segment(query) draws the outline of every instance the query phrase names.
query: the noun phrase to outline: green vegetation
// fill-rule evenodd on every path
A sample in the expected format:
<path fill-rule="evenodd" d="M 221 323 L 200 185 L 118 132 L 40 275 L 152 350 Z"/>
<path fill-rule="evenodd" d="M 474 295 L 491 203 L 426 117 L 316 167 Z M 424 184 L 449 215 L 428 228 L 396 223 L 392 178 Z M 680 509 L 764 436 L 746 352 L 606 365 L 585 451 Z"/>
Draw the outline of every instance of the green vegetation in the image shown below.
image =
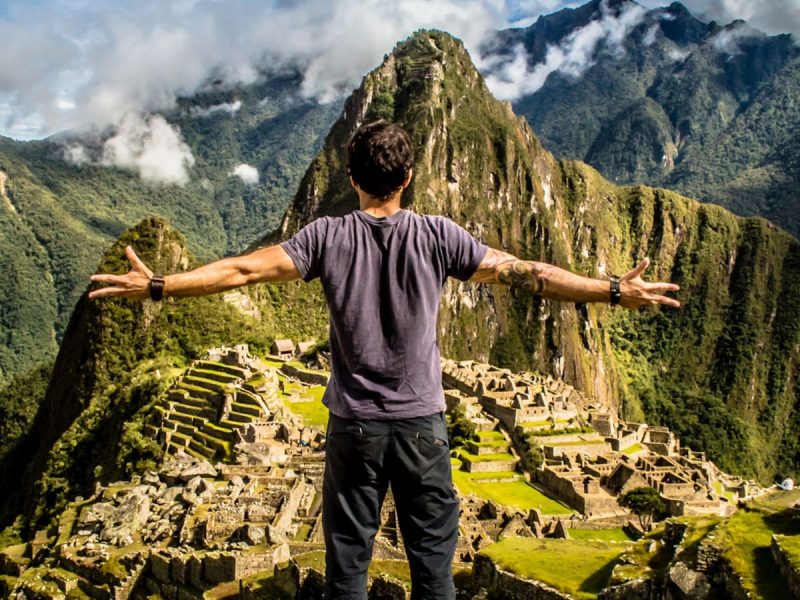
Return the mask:
<path fill-rule="evenodd" d="M 0 136 L 0 170 L 7 198 L 0 194 L 0 271 L 18 284 L 0 292 L 0 387 L 37 365 L 53 360 L 73 310 L 104 250 L 124 231 L 150 215 L 162 216 L 177 226 L 203 261 L 243 251 L 265 234 L 276 230 L 305 170 L 341 109 L 339 104 L 303 101 L 297 93 L 302 82 L 299 75 L 288 73 L 266 77 L 251 85 L 222 90 L 212 86 L 192 98 L 179 100 L 179 108 L 165 117 L 179 127 L 196 160 L 186 187 L 147 184 L 131 172 L 115 168 L 65 163 L 63 141 L 16 142 Z M 241 162 L 258 167 L 260 184 L 249 187 L 230 173 Z M 196 110 L 239 100 L 242 106 L 234 115 L 221 110 L 199 117 Z M 90 154 L 100 144 L 90 140 Z"/>
<path fill-rule="evenodd" d="M 636 443 L 624 449 L 622 452 L 627 455 L 631 456 L 644 449 L 641 443 Z"/>
<path fill-rule="evenodd" d="M 458 469 L 458 462 L 453 460 L 453 481 L 461 495 L 474 494 L 478 497 L 493 501 L 499 504 L 516 508 L 523 511 L 537 508 L 547 515 L 569 514 L 573 512 L 570 508 L 544 494 L 536 488 L 520 479 L 517 473 L 517 480 L 511 481 L 505 481 L 515 473 L 501 472 L 472 474 Z M 488 479 L 495 480 L 490 482 L 485 481 Z"/>
<path fill-rule="evenodd" d="M 40 403 L 44 397 L 52 369 L 52 365 L 42 365 L 24 374 L 20 374 L 4 387 L 0 388 L 0 459 L 11 448 L 18 439 L 28 432 L 38 409 Z"/>
<path fill-rule="evenodd" d="M 518 426 L 515 431 L 515 442 L 519 451 L 524 467 L 528 472 L 533 473 L 542 466 L 544 459 L 543 451 L 536 441 L 533 432 L 527 430 L 522 426 Z"/>
<path fill-rule="evenodd" d="M 733 568 L 742 578 L 746 589 L 756 596 L 770 600 L 778 600 L 785 597 L 785 588 L 769 549 L 772 534 L 792 536 L 800 535 L 800 521 L 789 507 L 792 503 L 800 500 L 800 489 L 792 492 L 773 492 L 752 502 L 745 508 L 738 511 L 726 521 L 717 527 L 715 542 L 723 549 L 725 557 L 729 560 Z"/>
<path fill-rule="evenodd" d="M 316 426 L 327 427 L 329 412 L 327 408 L 322 402 L 322 397 L 325 390 L 324 386 L 316 385 L 318 386 L 298 386 L 301 397 L 308 398 L 312 400 L 290 401 L 286 395 L 283 400 L 286 406 L 294 413 L 302 417 L 307 426 Z"/>
<path fill-rule="evenodd" d="M 315 291 L 288 285 L 280 292 L 298 303 L 291 307 L 273 306 L 280 303 L 270 286 L 255 287 L 251 293 L 262 308 L 262 320 L 258 323 L 215 296 L 152 304 L 135 304 L 116 299 L 90 302 L 84 297 L 78 305 L 53 372 L 53 384 L 48 389 L 35 423 L 0 464 L 0 479 L 4 488 L 14 490 L 1 499 L 3 517 L 10 520 L 29 506 L 30 528 L 48 523 L 75 495 L 86 495 L 95 480 L 114 481 L 153 466 L 161 459 L 161 449 L 142 431 L 158 399 L 171 384 L 176 372 L 211 347 L 223 344 L 247 343 L 256 351 L 265 351 L 274 336 L 288 331 L 298 338 L 309 332 L 318 337 L 326 322 L 319 301 L 304 295 Z M 182 261 L 191 262 L 182 237 L 161 220 L 151 219 L 126 232 L 109 251 L 99 270 L 116 274 L 129 270 L 123 251 L 125 245 L 134 243 L 143 259 L 155 269 L 166 272 L 178 270 Z M 301 305 L 304 319 L 287 317 Z M 23 485 L 10 485 L 10 481 L 24 481 Z M 278 321 L 284 331 L 275 331 Z"/>
<path fill-rule="evenodd" d="M 474 423 L 467 418 L 465 409 L 462 404 L 458 404 L 446 414 L 449 444 L 450 448 L 454 448 L 462 446 L 468 441 L 486 441 L 497 438 L 493 436 L 479 437 Z M 502 438 L 502 434 L 496 433 Z"/>
<path fill-rule="evenodd" d="M 482 550 L 481 553 L 487 555 L 501 568 L 512 572 L 522 577 L 543 582 L 561 591 L 582 599 L 594 598 L 605 587 L 613 569 L 625 548 L 620 546 L 599 542 L 580 540 L 540 539 L 521 537 L 509 537 Z"/>
<path fill-rule="evenodd" d="M 800 535 L 779 535 L 779 539 L 781 547 L 788 557 L 790 563 L 796 571 L 800 571 Z"/>
<path fill-rule="evenodd" d="M 568 533 L 572 539 L 581 540 L 592 540 L 603 541 L 624 542 L 629 543 L 633 541 L 622 528 L 600 529 L 585 529 L 571 528 Z"/>
<path fill-rule="evenodd" d="M 620 506 L 629 510 L 638 517 L 639 522 L 643 531 L 647 531 L 653 519 L 657 517 L 666 510 L 666 506 L 660 496 L 656 489 L 649 487 L 638 487 L 623 494 L 617 499 Z"/>
<path fill-rule="evenodd" d="M 507 452 L 503 453 L 497 453 L 476 455 L 470 453 L 462 449 L 454 451 L 455 456 L 468 458 L 467 459 L 472 462 L 481 462 L 504 461 L 515 461 L 514 456 Z"/>
<path fill-rule="evenodd" d="M 720 204 L 739 214 L 764 216 L 796 235 L 800 234 L 796 130 L 791 126 L 800 116 L 797 100 L 800 77 L 800 52 L 787 36 L 752 35 L 738 39 L 733 50 L 708 41 L 721 31 L 719 25 L 700 22 L 679 4 L 667 8 L 671 21 L 660 20 L 656 10 L 649 13 L 641 27 L 633 28 L 625 42 L 625 54 L 599 51 L 580 78 L 550 76 L 538 90 L 515 101 L 515 111 L 528 119 L 546 147 L 558 155 L 589 162 L 614 183 L 660 185 L 702 200 Z M 579 9 L 547 16 L 524 30 L 511 29 L 499 35 L 501 47 L 509 49 L 521 41 L 534 56 L 531 61 L 544 61 L 543 48 L 559 43 L 571 32 L 600 17 L 597 11 Z M 653 37 L 645 43 L 642 38 L 646 30 Z M 686 56 L 675 62 L 676 51 Z"/>

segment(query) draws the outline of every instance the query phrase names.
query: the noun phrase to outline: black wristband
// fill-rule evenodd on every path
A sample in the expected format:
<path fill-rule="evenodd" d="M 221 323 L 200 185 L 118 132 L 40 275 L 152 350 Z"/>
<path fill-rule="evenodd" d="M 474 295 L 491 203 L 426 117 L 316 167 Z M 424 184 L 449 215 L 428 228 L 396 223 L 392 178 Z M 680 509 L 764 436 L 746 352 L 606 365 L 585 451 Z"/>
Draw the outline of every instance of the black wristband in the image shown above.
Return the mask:
<path fill-rule="evenodd" d="M 160 301 L 163 299 L 164 285 L 165 284 L 164 275 L 156 274 L 151 277 L 149 285 L 149 291 L 151 300 L 156 301 Z"/>
<path fill-rule="evenodd" d="M 619 304 L 621 298 L 620 287 L 620 281 L 618 277 L 611 276 L 610 279 L 610 302 L 611 306 Z"/>

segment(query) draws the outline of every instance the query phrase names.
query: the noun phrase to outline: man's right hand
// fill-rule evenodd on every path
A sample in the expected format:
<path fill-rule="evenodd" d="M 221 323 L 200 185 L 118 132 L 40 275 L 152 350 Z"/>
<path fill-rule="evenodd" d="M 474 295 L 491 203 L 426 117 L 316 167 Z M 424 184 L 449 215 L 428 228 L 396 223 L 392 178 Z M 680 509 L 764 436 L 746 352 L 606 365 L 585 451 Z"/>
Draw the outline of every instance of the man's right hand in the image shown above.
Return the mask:
<path fill-rule="evenodd" d="M 153 273 L 141 260 L 136 254 L 131 246 L 126 246 L 126 255 L 131 264 L 131 269 L 126 275 L 96 274 L 91 276 L 90 280 L 94 282 L 111 284 L 112 285 L 93 290 L 88 294 L 91 299 L 107 296 L 123 297 L 133 301 L 140 301 L 149 298 L 150 292 L 150 280 Z"/>
<path fill-rule="evenodd" d="M 162 296 L 186 297 L 210 295 L 253 283 L 289 281 L 300 278 L 300 274 L 292 260 L 280 244 L 262 248 L 248 254 L 221 259 L 190 271 L 166 276 Z M 132 268 L 126 275 L 99 274 L 91 276 L 92 281 L 111 285 L 90 292 L 89 298 L 109 297 L 123 297 L 133 301 L 141 301 L 150 297 L 150 283 L 153 273 L 138 257 L 129 245 L 125 250 Z"/>

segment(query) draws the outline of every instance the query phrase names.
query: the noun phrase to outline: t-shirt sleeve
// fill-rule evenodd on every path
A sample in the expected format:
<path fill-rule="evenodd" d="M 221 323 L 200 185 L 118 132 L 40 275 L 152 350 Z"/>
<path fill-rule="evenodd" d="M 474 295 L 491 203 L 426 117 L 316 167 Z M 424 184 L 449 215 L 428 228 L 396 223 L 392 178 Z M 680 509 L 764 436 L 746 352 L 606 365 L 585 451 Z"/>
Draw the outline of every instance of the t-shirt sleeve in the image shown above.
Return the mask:
<path fill-rule="evenodd" d="M 320 276 L 328 223 L 328 218 L 320 218 L 305 226 L 290 239 L 281 244 L 296 266 L 303 280 L 308 282 Z"/>
<path fill-rule="evenodd" d="M 465 281 L 472 277 L 488 251 L 488 246 L 480 242 L 467 231 L 449 219 L 441 218 L 440 223 L 440 237 L 445 263 L 445 274 L 460 280 Z"/>

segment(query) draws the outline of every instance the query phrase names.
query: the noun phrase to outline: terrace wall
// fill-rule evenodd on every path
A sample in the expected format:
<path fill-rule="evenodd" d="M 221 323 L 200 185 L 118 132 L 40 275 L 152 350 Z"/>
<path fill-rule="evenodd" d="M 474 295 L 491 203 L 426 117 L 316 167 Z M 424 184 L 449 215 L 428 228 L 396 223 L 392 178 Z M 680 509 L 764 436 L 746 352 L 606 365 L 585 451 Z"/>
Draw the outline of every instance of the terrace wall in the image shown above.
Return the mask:
<path fill-rule="evenodd" d="M 525 579 L 514 574 L 503 570 L 497 567 L 490 557 L 477 553 L 473 565 L 473 580 L 476 587 L 485 588 L 489 593 L 489 598 L 502 598 L 508 600 L 572 600 L 572 596 L 563 593 L 541 582 Z"/>
<path fill-rule="evenodd" d="M 329 377 L 327 373 L 310 371 L 296 367 L 296 366 L 285 363 L 280 367 L 282 372 L 289 376 L 297 379 L 303 383 L 310 385 L 327 385 Z"/>
<path fill-rule="evenodd" d="M 771 543 L 771 552 L 786 585 L 786 590 L 793 600 L 800 600 L 800 571 L 792 563 L 787 553 L 781 546 L 781 537 L 773 535 Z"/>

